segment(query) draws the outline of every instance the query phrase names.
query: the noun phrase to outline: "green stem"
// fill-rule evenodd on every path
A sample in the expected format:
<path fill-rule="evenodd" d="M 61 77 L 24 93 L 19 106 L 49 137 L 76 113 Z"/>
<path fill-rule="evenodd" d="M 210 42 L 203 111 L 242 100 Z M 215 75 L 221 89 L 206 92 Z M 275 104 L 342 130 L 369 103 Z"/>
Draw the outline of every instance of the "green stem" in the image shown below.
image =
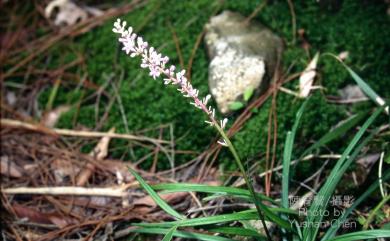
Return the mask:
<path fill-rule="evenodd" d="M 363 227 L 363 230 L 367 230 L 370 224 L 373 220 L 379 209 L 390 200 L 390 195 L 386 196 L 385 196 L 382 200 L 372 211 L 368 217 Z"/>
<path fill-rule="evenodd" d="M 215 128 L 216 128 L 221 135 L 223 139 L 224 139 L 238 166 L 243 176 L 247 186 L 254 200 L 255 206 L 265 231 L 268 241 L 272 241 L 271 237 L 265 222 L 265 218 L 259 204 L 261 201 L 259 198 L 256 194 L 247 174 L 246 173 L 244 167 L 238 154 L 236 150 L 228 137 L 221 127 L 216 123 L 214 123 Z"/>

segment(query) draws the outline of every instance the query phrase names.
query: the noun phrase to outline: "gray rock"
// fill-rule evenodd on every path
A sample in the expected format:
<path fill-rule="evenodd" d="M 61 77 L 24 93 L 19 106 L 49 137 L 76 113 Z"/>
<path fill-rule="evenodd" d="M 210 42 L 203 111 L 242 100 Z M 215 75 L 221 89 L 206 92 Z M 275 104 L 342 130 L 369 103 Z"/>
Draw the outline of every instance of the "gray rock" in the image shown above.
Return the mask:
<path fill-rule="evenodd" d="M 229 107 L 231 103 L 240 99 L 245 90 L 251 87 L 256 90 L 256 93 L 261 93 L 268 85 L 269 80 L 273 75 L 278 56 L 282 53 L 283 45 L 282 40 L 271 31 L 259 23 L 245 23 L 245 17 L 239 14 L 228 11 L 224 11 L 222 14 L 212 17 L 206 27 L 205 41 L 207 48 L 208 54 L 211 60 L 209 67 L 209 85 L 211 92 L 217 103 L 219 109 L 221 113 L 226 114 L 230 112 Z"/>

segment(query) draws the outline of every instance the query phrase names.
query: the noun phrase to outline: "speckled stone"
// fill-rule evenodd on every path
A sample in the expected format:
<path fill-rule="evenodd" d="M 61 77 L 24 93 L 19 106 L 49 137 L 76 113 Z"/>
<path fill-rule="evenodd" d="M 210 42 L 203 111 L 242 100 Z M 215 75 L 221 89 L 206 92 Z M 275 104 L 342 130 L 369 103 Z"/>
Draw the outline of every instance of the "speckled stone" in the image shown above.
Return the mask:
<path fill-rule="evenodd" d="M 212 17 L 206 27 L 205 41 L 207 48 L 208 54 L 211 60 L 209 67 L 209 87 L 221 113 L 226 114 L 232 111 L 229 108 L 230 103 L 239 100 L 246 89 L 251 87 L 258 91 L 255 93 L 261 93 L 268 85 L 268 81 L 273 74 L 278 56 L 282 53 L 283 45 L 282 40 L 271 31 L 259 23 L 254 22 L 247 24 L 244 16 L 229 11 L 225 11 L 219 15 Z"/>

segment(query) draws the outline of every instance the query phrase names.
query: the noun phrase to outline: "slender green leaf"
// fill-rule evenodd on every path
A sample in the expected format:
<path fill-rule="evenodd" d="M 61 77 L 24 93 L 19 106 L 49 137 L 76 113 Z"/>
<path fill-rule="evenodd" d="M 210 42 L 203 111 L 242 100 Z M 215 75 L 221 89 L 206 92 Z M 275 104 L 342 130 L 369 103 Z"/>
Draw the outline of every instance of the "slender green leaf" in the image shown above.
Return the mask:
<path fill-rule="evenodd" d="M 252 96 L 254 92 L 254 88 L 253 87 L 249 87 L 244 91 L 243 98 L 245 102 L 248 102 L 249 100 Z"/>
<path fill-rule="evenodd" d="M 346 170 L 352 161 L 356 156 L 362 147 L 362 144 L 355 150 L 354 155 L 350 155 L 352 151 L 355 147 L 367 129 L 379 115 L 384 108 L 378 108 L 368 119 L 352 140 L 332 170 L 331 174 L 330 174 L 325 183 L 316 196 L 321 197 L 321 200 L 316 200 L 315 199 L 308 212 L 309 214 L 307 218 L 306 223 L 313 224 L 320 223 L 323 218 L 323 215 L 310 215 L 310 214 L 321 213 L 325 209 L 332 194 L 337 184 L 340 180 L 343 174 Z M 303 234 L 304 240 L 314 240 L 318 232 L 319 225 L 308 225 L 304 230 Z"/>
<path fill-rule="evenodd" d="M 192 232 L 184 231 L 174 231 L 173 234 L 174 237 L 178 237 L 182 238 L 199 240 L 206 241 L 235 241 L 233 240 L 228 238 L 217 236 L 204 234 Z M 164 234 L 168 233 L 170 229 L 156 228 L 139 228 L 131 231 L 135 233 L 154 234 Z"/>
<path fill-rule="evenodd" d="M 130 168 L 128 169 L 137 180 L 140 184 L 151 197 L 156 203 L 159 207 L 169 214 L 178 219 L 185 219 L 185 217 L 181 215 L 166 203 L 151 187 L 151 186 L 146 183 L 145 181 L 140 175 Z"/>
<path fill-rule="evenodd" d="M 343 135 L 349 130 L 353 127 L 357 125 L 367 114 L 367 112 L 362 112 L 360 113 L 355 115 L 351 117 L 345 121 L 343 123 L 326 134 L 316 142 L 308 148 L 305 151 L 300 158 L 301 159 L 305 156 L 310 153 L 314 150 L 326 144 Z"/>
<path fill-rule="evenodd" d="M 357 146 L 352 154 L 348 157 L 346 161 L 341 167 L 337 167 L 338 162 L 333 169 L 327 180 L 334 180 L 332 181 L 327 181 L 323 187 L 317 195 L 317 196 L 322 198 L 318 200 L 314 200 L 314 202 L 310 208 L 309 212 L 310 214 L 314 213 L 323 213 L 330 199 L 333 192 L 342 176 L 352 162 L 358 155 L 361 150 L 372 138 L 376 134 L 378 129 L 367 137 Z M 322 222 L 323 216 L 321 215 L 310 215 L 306 218 L 311 221 L 306 222 L 316 224 Z M 319 229 L 314 225 L 308 225 L 309 233 L 312 235 L 313 241 Z M 337 170 L 337 172 L 333 172 L 333 170 Z M 306 228 L 303 230 L 307 232 Z"/>
<path fill-rule="evenodd" d="M 252 196 L 236 195 L 232 195 L 220 193 L 217 193 L 210 195 L 203 198 L 201 199 L 206 202 L 209 201 L 213 200 L 217 198 L 226 197 L 235 197 L 235 198 L 244 200 L 249 202 L 253 202 L 253 200 Z M 276 201 L 273 201 L 273 203 L 276 203 Z"/>
<path fill-rule="evenodd" d="M 220 233 L 233 235 L 244 236 L 254 237 L 262 240 L 266 240 L 267 239 L 266 236 L 260 234 L 254 230 L 240 227 L 217 227 L 219 228 L 215 228 L 207 229 L 207 231 L 208 231 L 216 233 Z"/>
<path fill-rule="evenodd" d="M 137 226 L 148 227 L 162 227 L 167 228 L 175 226 L 180 227 L 190 227 L 213 224 L 229 222 L 241 220 L 258 220 L 258 215 L 255 209 L 252 210 L 248 210 L 240 212 L 229 214 L 215 215 L 215 216 L 195 218 L 191 219 L 181 220 L 168 222 L 158 223 L 134 223 L 133 225 Z"/>
<path fill-rule="evenodd" d="M 282 187 L 282 206 L 286 208 L 288 208 L 288 201 L 289 179 L 289 175 L 292 153 L 293 149 L 293 145 L 295 138 L 296 133 L 301 119 L 307 104 L 309 100 L 309 97 L 302 105 L 296 114 L 296 116 L 294 124 L 292 130 L 287 133 L 283 157 L 283 166 Z"/>
<path fill-rule="evenodd" d="M 382 230 L 378 229 L 380 230 L 374 230 L 362 231 L 341 235 L 332 239 L 326 241 L 350 241 L 368 239 L 388 238 L 390 237 L 390 230 Z"/>
<path fill-rule="evenodd" d="M 266 217 L 270 219 L 270 221 L 271 221 L 277 224 L 279 227 L 284 228 L 288 230 L 292 230 L 292 228 L 289 222 L 283 219 L 270 210 L 267 206 L 260 202 L 258 202 L 259 207 L 264 211 Z"/>
<path fill-rule="evenodd" d="M 296 232 L 298 236 L 299 240 L 302 240 L 302 232 L 301 227 L 300 227 L 298 222 L 296 221 L 294 222 L 296 229 L 297 232 Z"/>
<path fill-rule="evenodd" d="M 378 105 L 381 107 L 386 107 L 381 110 L 383 110 L 384 109 L 387 114 L 389 114 L 389 107 L 388 107 L 383 99 L 356 73 L 342 61 L 336 56 L 332 54 L 326 54 L 333 57 L 337 60 L 344 66 L 351 76 L 355 81 L 358 85 L 368 97 Z"/>
<path fill-rule="evenodd" d="M 363 230 L 366 230 L 370 224 L 374 219 L 374 218 L 377 214 L 380 209 L 384 205 L 390 201 L 390 195 L 386 195 L 379 204 L 372 210 L 371 211 L 369 215 L 366 220 L 365 224 L 363 226 Z"/>
<path fill-rule="evenodd" d="M 289 182 L 289 173 L 291 160 L 293 145 L 293 135 L 291 131 L 288 131 L 287 133 L 284 151 L 283 157 L 282 186 L 282 206 L 286 208 L 288 208 L 289 204 L 288 198 Z"/>
<path fill-rule="evenodd" d="M 53 104 L 58 92 L 58 90 L 61 84 L 61 78 L 57 78 L 51 91 L 50 94 L 46 107 L 46 111 L 51 111 L 53 107 Z"/>
<path fill-rule="evenodd" d="M 229 109 L 234 111 L 237 110 L 242 109 L 244 106 L 244 104 L 240 102 L 236 101 L 229 104 Z"/>
<path fill-rule="evenodd" d="M 343 64 L 352 77 L 368 97 L 381 107 L 386 105 L 385 101 L 370 87 L 367 83 L 350 68 L 347 65 Z M 389 107 L 386 107 L 385 110 L 388 115 L 389 113 Z"/>
<path fill-rule="evenodd" d="M 379 181 L 376 181 L 358 198 L 357 198 L 349 208 L 345 210 L 343 214 L 338 218 L 336 222 L 333 222 L 338 225 L 331 225 L 327 230 L 325 234 L 322 238 L 321 241 L 326 241 L 333 237 L 342 224 L 346 221 L 347 218 L 357 206 L 361 204 L 365 199 L 371 195 L 371 193 L 377 189 L 379 185 Z M 383 181 L 387 181 L 390 177 L 390 170 L 388 170 L 383 177 Z"/>
<path fill-rule="evenodd" d="M 149 227 L 163 227 L 165 228 L 174 226 L 183 227 L 189 227 L 206 225 L 223 223 L 242 220 L 256 220 L 259 218 L 257 213 L 255 209 L 253 209 L 244 211 L 230 214 L 226 214 L 218 215 L 207 217 L 203 217 L 176 221 L 159 223 L 132 223 L 136 226 Z M 287 221 L 283 220 L 283 221 L 280 225 L 285 228 L 291 230 L 291 226 Z M 289 210 L 290 214 L 297 214 L 295 211 Z M 288 226 L 284 225 L 284 222 L 287 222 Z M 281 211 L 282 209 L 278 209 L 276 210 Z M 268 220 L 270 218 L 267 216 Z"/>
<path fill-rule="evenodd" d="M 161 184 L 153 185 L 151 187 L 156 190 L 162 190 L 182 192 L 201 192 L 206 193 L 219 194 L 235 196 L 246 196 L 251 197 L 251 195 L 249 191 L 244 189 L 231 187 L 215 186 L 206 185 L 202 184 L 186 183 L 165 183 Z M 275 204 L 276 203 L 273 199 L 266 196 L 267 195 L 260 194 L 258 193 L 259 198 L 262 200 L 271 202 Z"/>
<path fill-rule="evenodd" d="M 277 223 L 281 226 L 285 226 L 291 229 L 288 222 L 282 219 L 278 216 L 271 212 L 262 202 L 258 197 L 253 187 L 252 182 L 247 174 L 240 158 L 234 146 L 222 128 L 218 125 L 213 125 L 218 131 L 222 137 L 234 158 L 239 169 L 244 179 L 248 189 L 253 197 L 255 206 L 260 220 L 264 228 L 264 230 L 268 239 L 271 240 L 271 237 L 267 226 L 265 222 L 265 214 L 273 221 Z"/>
<path fill-rule="evenodd" d="M 296 116 L 294 124 L 292 130 L 287 132 L 283 156 L 283 160 L 282 183 L 282 207 L 287 208 L 289 208 L 289 202 L 288 197 L 289 189 L 290 169 L 293 147 L 294 141 L 297 130 L 304 111 L 308 102 L 308 98 L 302 105 L 296 114 Z M 287 219 L 287 217 L 283 215 L 283 218 Z M 283 230 L 283 233 L 285 233 L 285 230 Z"/>
<path fill-rule="evenodd" d="M 252 196 L 249 191 L 237 188 L 227 187 L 216 187 L 199 184 L 175 184 L 160 184 L 152 186 L 157 190 L 165 190 L 188 191 L 196 191 L 210 193 L 215 193 L 219 192 L 237 195 L 248 195 Z M 288 221 L 284 220 L 277 215 L 269 208 L 265 205 L 259 202 L 259 206 L 261 207 L 265 214 L 269 219 L 277 224 L 282 227 L 284 227 L 287 229 L 291 229 L 291 226 Z M 257 194 L 260 199 L 266 200 L 273 201 L 261 194 Z M 252 200 L 253 202 L 253 197 Z"/>
<path fill-rule="evenodd" d="M 173 235 L 177 228 L 177 226 L 173 226 L 165 235 L 162 241 L 171 241 L 171 240 L 173 237 Z"/>

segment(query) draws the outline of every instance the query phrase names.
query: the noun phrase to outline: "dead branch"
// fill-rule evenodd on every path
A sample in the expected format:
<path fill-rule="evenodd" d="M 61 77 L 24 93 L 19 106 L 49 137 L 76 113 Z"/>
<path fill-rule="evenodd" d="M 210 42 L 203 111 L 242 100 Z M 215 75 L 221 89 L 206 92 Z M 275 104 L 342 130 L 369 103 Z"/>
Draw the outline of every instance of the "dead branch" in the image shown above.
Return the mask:
<path fill-rule="evenodd" d="M 9 119 L 1 119 L 0 122 L 1 126 L 7 126 L 13 128 L 22 128 L 34 131 L 50 133 L 66 136 L 90 137 L 106 137 L 124 139 L 150 142 L 154 144 L 165 143 L 169 143 L 169 141 L 160 140 L 143 136 L 137 136 L 129 134 L 124 134 L 99 132 L 83 131 L 79 131 L 67 129 L 49 128 L 45 127 L 41 125 L 36 125 L 21 121 Z"/>
<path fill-rule="evenodd" d="M 0 190 L 6 194 L 22 194 L 43 195 L 65 195 L 88 196 L 96 196 L 119 197 L 123 197 L 129 194 L 125 191 L 129 188 L 137 187 L 139 186 L 138 182 L 135 182 L 124 185 L 116 186 L 112 187 L 98 188 L 90 188 L 69 186 L 53 187 L 27 187 L 7 188 Z"/>

